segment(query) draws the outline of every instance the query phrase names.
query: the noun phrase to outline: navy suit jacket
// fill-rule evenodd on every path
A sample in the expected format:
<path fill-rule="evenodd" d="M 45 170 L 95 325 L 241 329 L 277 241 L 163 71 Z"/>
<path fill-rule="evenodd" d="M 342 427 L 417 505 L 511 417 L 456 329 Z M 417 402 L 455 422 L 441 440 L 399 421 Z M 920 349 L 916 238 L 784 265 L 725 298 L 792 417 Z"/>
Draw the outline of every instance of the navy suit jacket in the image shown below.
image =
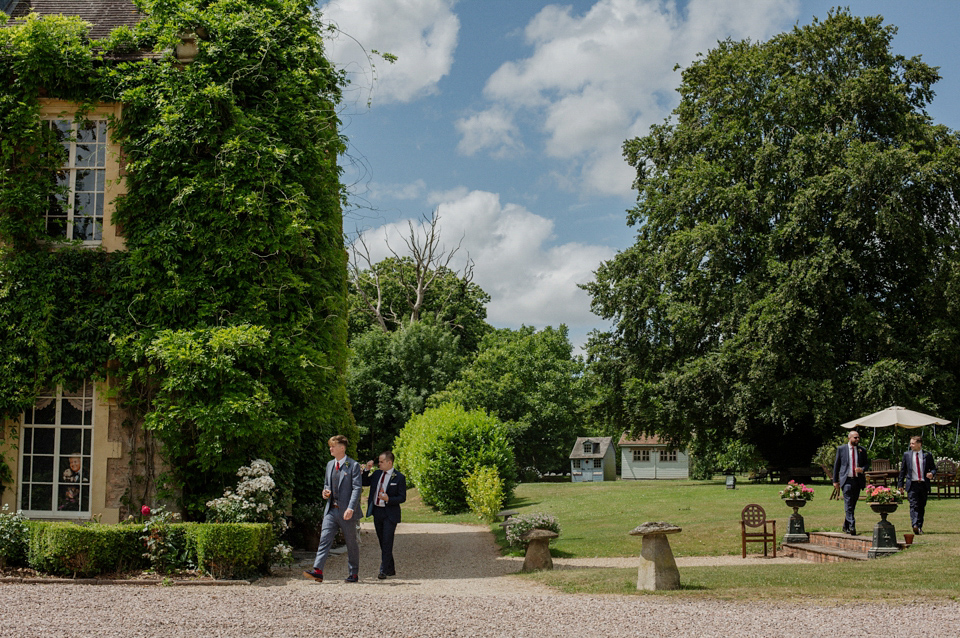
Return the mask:
<path fill-rule="evenodd" d="M 327 501 L 324 511 L 324 516 L 328 513 L 332 503 L 335 499 L 340 507 L 341 515 L 347 509 L 352 509 L 357 515 L 362 488 L 362 469 L 359 463 L 345 455 L 341 464 L 338 488 L 334 494 L 336 460 L 334 459 L 328 462 L 326 467 L 324 489 L 331 489 L 331 497 Z"/>
<path fill-rule="evenodd" d="M 404 475 L 395 469 L 386 487 L 386 492 L 388 500 L 383 509 L 389 520 L 398 525 L 401 521 L 401 513 L 400 504 L 406 500 L 406 481 Z M 382 473 L 379 469 L 374 471 L 372 475 L 364 474 L 362 484 L 371 486 L 368 498 L 368 506 L 366 516 L 372 516 L 375 508 L 376 493 Z"/>
<path fill-rule="evenodd" d="M 841 487 L 850 480 L 850 464 L 849 443 L 838 447 L 833 470 L 833 482 L 841 486 Z M 857 462 L 858 466 L 864 468 L 864 473 L 857 476 L 856 477 L 860 490 L 866 488 L 866 479 L 865 472 L 869 467 L 869 460 L 866 449 L 858 445 L 857 448 Z"/>
<path fill-rule="evenodd" d="M 898 487 L 905 487 L 909 490 L 913 481 L 910 477 L 911 475 L 909 468 L 914 462 L 914 452 L 911 450 L 904 453 L 903 459 L 901 463 L 898 479 Z M 929 472 L 935 476 L 937 469 L 932 455 L 928 452 L 921 450 L 923 461 L 923 465 L 924 475 Z M 928 493 L 931 487 L 931 481 L 924 476 L 923 483 Z"/>

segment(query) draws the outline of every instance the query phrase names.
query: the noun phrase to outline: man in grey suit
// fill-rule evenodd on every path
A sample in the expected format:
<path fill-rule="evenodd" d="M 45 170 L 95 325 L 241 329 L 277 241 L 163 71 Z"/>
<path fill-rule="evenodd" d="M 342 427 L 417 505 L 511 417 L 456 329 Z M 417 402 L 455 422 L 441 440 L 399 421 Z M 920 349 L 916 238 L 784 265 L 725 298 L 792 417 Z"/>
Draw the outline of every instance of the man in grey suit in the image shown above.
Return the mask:
<path fill-rule="evenodd" d="M 833 486 L 841 488 L 844 499 L 845 520 L 843 526 L 843 532 L 853 535 L 857 535 L 855 524 L 854 510 L 861 491 L 866 485 L 865 468 L 869 466 L 869 460 L 866 449 L 859 445 L 860 436 L 857 431 L 851 430 L 848 435 L 848 443 L 838 447 L 833 470 Z"/>
<path fill-rule="evenodd" d="M 335 458 L 326 465 L 324 489 L 322 495 L 327 501 L 324 512 L 320 539 L 313 569 L 303 572 L 305 576 L 319 582 L 323 582 L 323 569 L 338 529 L 342 531 L 346 542 L 348 561 L 348 575 L 344 582 L 353 583 L 358 582 L 359 557 L 355 513 L 357 511 L 362 490 L 362 466 L 345 454 L 349 439 L 342 435 L 335 435 L 328 440 L 330 454 Z"/>
<path fill-rule="evenodd" d="M 922 450 L 922 436 L 912 436 L 910 442 L 910 450 L 904 453 L 898 477 L 898 487 L 905 487 L 909 503 L 912 528 L 915 534 L 923 534 L 924 512 L 932 480 L 936 473 L 936 464 L 931 454 Z"/>

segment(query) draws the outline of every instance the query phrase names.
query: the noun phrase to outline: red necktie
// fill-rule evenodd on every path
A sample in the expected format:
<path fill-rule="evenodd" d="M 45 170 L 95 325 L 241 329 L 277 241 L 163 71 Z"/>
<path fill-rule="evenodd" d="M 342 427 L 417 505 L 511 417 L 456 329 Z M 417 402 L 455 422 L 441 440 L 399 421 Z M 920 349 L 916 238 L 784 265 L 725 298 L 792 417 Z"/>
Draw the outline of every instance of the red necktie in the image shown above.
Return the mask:
<path fill-rule="evenodd" d="M 851 476 L 856 476 L 856 472 L 855 470 L 857 466 L 857 451 L 855 446 L 851 446 L 851 465 L 852 463 L 851 472 Z"/>
<path fill-rule="evenodd" d="M 920 457 L 920 456 L 918 451 L 915 455 L 916 464 L 917 470 L 917 474 L 918 480 L 923 480 L 923 477 L 921 472 Z"/>
<path fill-rule="evenodd" d="M 387 473 L 383 473 L 380 480 L 378 485 L 376 503 L 379 505 L 384 505 L 380 497 L 380 493 L 383 491 L 383 487 Z"/>

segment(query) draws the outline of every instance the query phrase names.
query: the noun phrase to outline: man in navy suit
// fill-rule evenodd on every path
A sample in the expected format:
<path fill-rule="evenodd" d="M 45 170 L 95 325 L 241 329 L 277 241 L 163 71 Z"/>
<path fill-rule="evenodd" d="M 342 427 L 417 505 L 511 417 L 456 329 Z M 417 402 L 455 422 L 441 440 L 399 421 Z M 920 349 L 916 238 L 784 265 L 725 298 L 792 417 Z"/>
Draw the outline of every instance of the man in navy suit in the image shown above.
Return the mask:
<path fill-rule="evenodd" d="M 305 576 L 319 582 L 323 582 L 323 569 L 338 529 L 342 531 L 346 542 L 348 561 L 348 575 L 344 582 L 353 583 L 358 582 L 359 554 L 356 526 L 357 519 L 353 515 L 358 509 L 362 486 L 362 467 L 356 461 L 346 456 L 347 438 L 342 435 L 335 435 L 328 440 L 330 454 L 335 458 L 326 465 L 324 488 L 321 495 L 327 500 L 321 530 L 321 534 L 313 569 L 303 572 Z"/>
<path fill-rule="evenodd" d="M 401 521 L 400 504 L 406 500 L 406 483 L 404 475 L 394 469 L 394 454 L 390 451 L 385 451 L 379 456 L 378 463 L 379 469 L 371 475 L 364 473 L 363 484 L 371 486 L 368 499 L 367 517 L 372 515 L 381 551 L 381 560 L 378 578 L 383 579 L 396 574 L 393 552 L 394 539 L 397 526 Z M 367 473 L 372 469 L 373 461 L 369 461 L 366 467 Z"/>
<path fill-rule="evenodd" d="M 833 486 L 841 488 L 844 499 L 845 520 L 843 526 L 843 532 L 853 535 L 857 535 L 855 524 L 854 510 L 861 491 L 866 485 L 865 468 L 869 466 L 869 460 L 866 449 L 859 445 L 860 436 L 857 431 L 851 430 L 848 435 L 848 443 L 838 447 L 833 470 Z"/>
<path fill-rule="evenodd" d="M 912 436 L 910 442 L 910 450 L 904 453 L 898 477 L 898 487 L 906 487 L 907 496 L 909 502 L 912 527 L 915 534 L 923 534 L 923 527 L 925 507 L 930 490 L 931 482 L 936 473 L 936 465 L 931 453 L 922 451 L 922 436 Z"/>

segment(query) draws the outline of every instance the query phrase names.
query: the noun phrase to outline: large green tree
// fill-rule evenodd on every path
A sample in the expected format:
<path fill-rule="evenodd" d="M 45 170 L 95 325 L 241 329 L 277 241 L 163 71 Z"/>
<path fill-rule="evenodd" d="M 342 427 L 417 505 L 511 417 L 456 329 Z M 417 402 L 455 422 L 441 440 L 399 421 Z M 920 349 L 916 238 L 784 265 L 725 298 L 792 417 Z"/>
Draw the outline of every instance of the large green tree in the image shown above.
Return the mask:
<path fill-rule="evenodd" d="M 375 328 L 367 331 L 352 339 L 348 364 L 347 388 L 360 435 L 359 446 L 360 458 L 371 458 L 384 449 L 392 447 L 395 438 L 408 420 L 424 411 L 427 398 L 442 389 L 456 377 L 464 363 L 464 357 L 459 354 L 458 339 L 446 326 L 425 322 L 414 322 L 388 333 Z"/>
<path fill-rule="evenodd" d="M 566 326 L 561 325 L 558 329 L 548 327 L 538 332 L 533 327 L 525 326 L 518 330 L 500 329 L 484 337 L 476 357 L 445 390 L 430 399 L 431 406 L 454 401 L 468 409 L 483 409 L 496 416 L 507 425 L 516 460 L 521 470 L 529 468 L 542 472 L 562 470 L 576 437 L 580 421 L 577 413 L 582 401 L 582 361 L 573 355 Z"/>
<path fill-rule="evenodd" d="M 890 51 L 896 30 L 877 17 L 861 18 L 839 11 L 762 43 L 725 41 L 682 72 L 681 101 L 668 121 L 625 143 L 625 157 L 637 171 L 638 200 L 627 221 L 638 228 L 635 244 L 601 266 L 589 287 L 595 312 L 614 321 L 613 331 L 593 336 L 589 354 L 598 380 L 619 391 L 605 393 L 594 407 L 600 416 L 629 430 L 656 431 L 680 441 L 720 441 L 734 437 L 756 444 L 769 461 L 807 464 L 824 435 L 849 418 L 894 403 L 954 413 L 958 395 L 957 201 L 960 184 L 960 147 L 956 133 L 933 123 L 925 111 L 939 75 L 917 57 L 905 58 Z"/>

